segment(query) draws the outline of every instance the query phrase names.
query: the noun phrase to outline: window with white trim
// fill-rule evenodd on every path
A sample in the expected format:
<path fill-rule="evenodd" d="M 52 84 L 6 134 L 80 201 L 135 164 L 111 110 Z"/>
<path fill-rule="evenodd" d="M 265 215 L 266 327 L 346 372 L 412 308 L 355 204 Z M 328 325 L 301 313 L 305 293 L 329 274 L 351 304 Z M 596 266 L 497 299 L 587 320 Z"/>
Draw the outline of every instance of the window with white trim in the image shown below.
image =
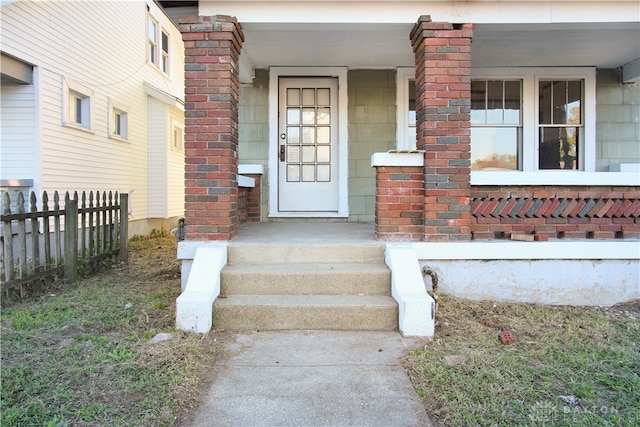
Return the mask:
<path fill-rule="evenodd" d="M 128 127 L 129 115 L 126 108 L 122 105 L 113 101 L 111 98 L 108 98 L 108 106 L 109 116 L 108 120 L 109 132 L 109 137 L 119 139 L 128 140 Z"/>
<path fill-rule="evenodd" d="M 471 168 L 475 171 L 495 171 L 502 170 L 525 171 L 562 170 L 595 171 L 595 70 L 591 68 L 513 68 L 509 69 L 472 69 L 471 96 Z"/>
<path fill-rule="evenodd" d="M 91 130 L 92 124 L 92 91 L 83 85 L 74 82 L 68 81 L 63 76 L 63 125 L 73 127 L 85 130 Z"/>
<path fill-rule="evenodd" d="M 168 32 L 162 28 L 158 21 L 149 14 L 147 28 L 148 32 L 147 37 L 147 61 L 153 64 L 165 74 L 169 73 L 170 50 L 169 46 L 170 42 L 170 37 Z"/>
<path fill-rule="evenodd" d="M 184 129 L 182 125 L 177 121 L 173 121 L 172 125 L 171 142 L 171 148 L 176 151 L 184 151 Z"/>

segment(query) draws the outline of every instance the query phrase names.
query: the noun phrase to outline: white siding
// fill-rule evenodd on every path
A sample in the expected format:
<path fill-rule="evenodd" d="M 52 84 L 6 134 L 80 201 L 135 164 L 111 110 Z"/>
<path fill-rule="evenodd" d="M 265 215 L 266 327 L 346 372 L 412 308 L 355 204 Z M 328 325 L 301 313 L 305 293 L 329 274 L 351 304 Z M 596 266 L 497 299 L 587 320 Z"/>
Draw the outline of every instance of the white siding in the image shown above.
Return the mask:
<path fill-rule="evenodd" d="M 184 215 L 184 150 L 177 150 L 172 147 L 173 126 L 174 122 L 182 123 L 183 112 L 149 96 L 150 123 L 154 124 L 150 128 L 149 177 L 149 213 L 151 217 L 162 218 L 169 218 Z"/>
<path fill-rule="evenodd" d="M 34 2 L 20 1 L 1 6 L 2 51 L 40 67 L 41 190 L 115 190 L 123 192 L 134 190 L 131 202 L 133 219 L 149 218 L 149 181 L 150 131 L 157 124 L 149 121 L 148 97 L 142 86 L 147 83 L 179 99 L 184 97 L 184 51 L 180 33 L 153 1 L 94 2 L 84 1 L 56 1 Z M 91 93 L 92 110 L 91 127 L 89 131 L 63 125 L 63 85 L 65 81 L 86 87 Z M 171 68 L 168 76 L 146 61 L 147 47 L 147 8 L 170 35 Z M 128 110 L 128 141 L 109 137 L 109 99 Z"/>
<path fill-rule="evenodd" d="M 150 216 L 154 217 L 163 218 L 167 218 L 167 181 L 166 170 L 168 146 L 168 117 L 166 105 L 149 96 L 149 105 L 150 123 L 154 124 L 150 126 L 149 173 L 149 208 Z"/>
<path fill-rule="evenodd" d="M 0 90 L 0 179 L 36 179 L 37 170 L 35 96 L 33 85 L 11 85 L 3 84 Z"/>

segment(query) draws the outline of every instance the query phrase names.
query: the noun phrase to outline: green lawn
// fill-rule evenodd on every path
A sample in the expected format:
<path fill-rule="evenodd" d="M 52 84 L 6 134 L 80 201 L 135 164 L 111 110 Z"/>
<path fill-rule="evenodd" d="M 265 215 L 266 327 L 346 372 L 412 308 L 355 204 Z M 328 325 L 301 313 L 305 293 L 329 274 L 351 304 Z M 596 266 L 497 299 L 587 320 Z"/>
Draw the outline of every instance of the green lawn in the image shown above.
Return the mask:
<path fill-rule="evenodd" d="M 463 301 L 443 294 L 439 300 L 435 338 L 420 349 L 413 351 L 404 361 L 429 414 L 442 425 L 519 426 L 549 425 L 560 426 L 640 426 L 640 301 L 610 308 L 587 307 L 583 308 Z M 510 345 L 503 345 L 497 337 L 501 330 L 511 330 L 516 342 Z"/>
<path fill-rule="evenodd" d="M 130 248 L 130 264 L 112 267 L 107 271 L 73 285 L 51 290 L 42 296 L 3 308 L 1 323 L 2 351 L 1 380 L 2 426 L 171 426 L 182 413 L 196 402 L 200 377 L 214 356 L 213 337 L 175 332 L 175 299 L 180 293 L 179 265 L 176 259 L 174 238 L 133 238 Z M 151 345 L 146 342 L 160 332 L 170 332 L 174 338 L 167 342 Z"/>

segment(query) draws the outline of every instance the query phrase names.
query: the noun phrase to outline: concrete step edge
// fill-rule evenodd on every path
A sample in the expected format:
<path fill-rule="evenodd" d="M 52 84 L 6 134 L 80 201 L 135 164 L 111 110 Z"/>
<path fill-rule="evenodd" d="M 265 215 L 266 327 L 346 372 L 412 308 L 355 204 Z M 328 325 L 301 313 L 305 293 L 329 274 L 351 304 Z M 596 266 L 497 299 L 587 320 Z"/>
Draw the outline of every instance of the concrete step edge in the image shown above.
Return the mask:
<path fill-rule="evenodd" d="M 262 307 L 267 306 L 281 306 L 285 307 L 289 306 L 306 307 L 312 306 L 319 307 L 351 307 L 364 308 L 397 307 L 397 303 L 391 296 L 383 295 L 274 295 L 270 294 L 264 295 L 252 295 L 230 295 L 224 298 L 217 298 L 214 304 L 229 306 L 233 305 Z"/>

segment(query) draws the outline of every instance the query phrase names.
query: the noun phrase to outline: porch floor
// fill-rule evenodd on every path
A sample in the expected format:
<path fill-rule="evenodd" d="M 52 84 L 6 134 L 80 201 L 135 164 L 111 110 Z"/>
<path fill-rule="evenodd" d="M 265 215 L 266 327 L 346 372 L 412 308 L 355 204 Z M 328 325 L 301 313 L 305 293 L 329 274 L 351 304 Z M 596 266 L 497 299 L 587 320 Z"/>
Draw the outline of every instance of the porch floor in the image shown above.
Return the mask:
<path fill-rule="evenodd" d="M 357 243 L 378 243 L 375 237 L 375 225 L 371 223 L 343 222 L 261 222 L 259 223 L 245 223 L 239 227 L 238 237 L 230 243 L 292 243 L 296 244 Z"/>

